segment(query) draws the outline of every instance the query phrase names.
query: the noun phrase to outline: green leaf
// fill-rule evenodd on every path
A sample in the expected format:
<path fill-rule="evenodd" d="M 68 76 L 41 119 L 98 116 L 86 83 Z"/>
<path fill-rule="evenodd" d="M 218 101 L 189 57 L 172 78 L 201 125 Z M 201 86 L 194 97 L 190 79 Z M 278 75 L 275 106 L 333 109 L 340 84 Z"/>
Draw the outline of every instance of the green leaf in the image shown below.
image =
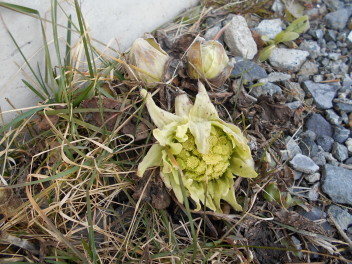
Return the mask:
<path fill-rule="evenodd" d="M 281 194 L 276 183 L 269 183 L 265 190 L 264 194 L 263 195 L 264 199 L 270 202 L 275 201 L 281 202 L 280 201 Z"/>
<path fill-rule="evenodd" d="M 258 59 L 261 63 L 262 62 L 266 60 L 270 57 L 272 52 L 276 46 L 277 45 L 272 44 L 272 45 L 266 47 L 260 51 Z"/>
<path fill-rule="evenodd" d="M 299 34 L 306 32 L 310 27 L 309 21 L 309 17 L 307 16 L 303 16 L 293 21 L 285 30 L 285 32 L 295 32 Z"/>
<path fill-rule="evenodd" d="M 297 39 L 299 36 L 299 34 L 295 32 L 289 32 L 283 31 L 281 32 L 275 36 L 274 40 L 276 44 L 283 42 L 291 41 Z"/>

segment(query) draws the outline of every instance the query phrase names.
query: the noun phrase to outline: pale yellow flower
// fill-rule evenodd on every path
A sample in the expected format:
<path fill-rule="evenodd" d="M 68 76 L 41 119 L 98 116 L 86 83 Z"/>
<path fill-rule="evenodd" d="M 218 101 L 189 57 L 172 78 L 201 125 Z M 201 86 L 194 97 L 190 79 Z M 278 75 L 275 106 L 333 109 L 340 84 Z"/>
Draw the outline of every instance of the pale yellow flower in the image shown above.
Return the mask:
<path fill-rule="evenodd" d="M 195 201 L 198 211 L 201 207 L 200 202 L 215 212 L 221 212 L 220 200 L 226 201 L 236 210 L 241 211 L 242 207 L 236 201 L 233 184 L 235 176 L 254 178 L 257 174 L 254 169 L 254 163 L 245 137 L 237 126 L 227 123 L 220 119 L 216 110 L 209 98 L 203 84 L 199 82 L 199 89 L 194 106 L 186 94 L 182 94 L 176 97 L 175 106 L 175 115 L 158 107 L 154 102 L 150 94 L 145 89 L 141 90 L 141 95 L 146 98 L 146 104 L 150 115 L 157 128 L 152 131 L 158 143 L 154 144 L 139 165 L 137 174 L 141 177 L 148 167 L 161 166 L 161 176 L 167 188 L 172 189 L 179 202 L 183 203 L 184 199 L 182 194 L 179 173 L 181 173 L 181 179 L 189 197 Z"/>

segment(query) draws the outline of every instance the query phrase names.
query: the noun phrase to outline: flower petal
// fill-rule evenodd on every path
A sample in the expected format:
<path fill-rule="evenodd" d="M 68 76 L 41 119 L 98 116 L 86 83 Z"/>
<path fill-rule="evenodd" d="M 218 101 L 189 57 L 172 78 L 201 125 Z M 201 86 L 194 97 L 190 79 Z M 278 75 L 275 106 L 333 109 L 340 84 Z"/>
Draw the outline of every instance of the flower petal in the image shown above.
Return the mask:
<path fill-rule="evenodd" d="M 220 120 L 217 112 L 215 107 L 211 102 L 207 92 L 204 86 L 201 82 L 198 82 L 198 92 L 194 105 L 190 110 L 189 116 L 191 120 L 196 121 L 205 121 L 203 120 L 211 121 Z"/>
<path fill-rule="evenodd" d="M 157 106 L 153 100 L 150 93 L 148 93 L 145 89 L 141 89 L 140 93 L 142 97 L 146 98 L 146 103 L 148 110 L 149 113 L 155 125 L 159 128 L 163 128 L 164 126 L 173 122 L 179 122 L 183 119 L 182 118 L 164 110 Z"/>
<path fill-rule="evenodd" d="M 227 123 L 221 120 L 219 121 L 221 122 L 213 121 L 212 124 L 222 129 L 232 141 L 234 149 L 234 155 L 236 155 L 242 159 L 245 160 L 252 160 L 252 158 L 250 150 L 247 144 L 247 140 L 241 131 L 238 127 L 232 124 Z"/>
<path fill-rule="evenodd" d="M 158 144 L 154 144 L 149 150 L 145 157 L 143 158 L 142 162 L 140 162 L 138 166 L 137 175 L 140 177 L 142 177 L 147 168 L 155 166 L 159 166 L 161 165 L 162 153 L 163 147 Z"/>
<path fill-rule="evenodd" d="M 205 122 L 194 122 L 190 121 L 189 124 L 189 128 L 191 133 L 194 137 L 195 143 L 199 152 L 203 154 L 207 154 L 209 150 L 209 144 L 208 139 L 210 135 L 211 129 L 211 122 L 203 121 Z"/>
<path fill-rule="evenodd" d="M 234 156 L 230 159 L 230 163 L 229 170 L 236 175 L 242 177 L 249 178 L 253 178 L 257 177 L 257 174 L 254 169 L 251 163 L 252 159 L 247 162 L 236 156 Z"/>
<path fill-rule="evenodd" d="M 186 93 L 184 93 L 177 96 L 176 95 L 175 102 L 175 112 L 177 116 L 186 117 L 188 117 L 190 110 L 191 109 L 193 105 L 191 101 Z"/>
<path fill-rule="evenodd" d="M 227 177 L 224 177 L 228 180 L 226 181 L 231 181 L 230 189 L 229 190 L 227 194 L 222 196 L 222 199 L 229 203 L 236 211 L 242 211 L 242 206 L 238 204 L 237 199 L 236 201 L 235 193 L 233 185 L 233 180 L 232 180 Z"/>

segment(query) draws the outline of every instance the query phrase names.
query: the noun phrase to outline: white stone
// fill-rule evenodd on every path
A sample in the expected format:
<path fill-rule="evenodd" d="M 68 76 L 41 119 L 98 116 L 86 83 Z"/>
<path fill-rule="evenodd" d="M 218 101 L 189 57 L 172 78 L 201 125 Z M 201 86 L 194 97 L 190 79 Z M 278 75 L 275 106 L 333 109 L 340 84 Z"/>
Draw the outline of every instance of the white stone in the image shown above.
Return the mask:
<path fill-rule="evenodd" d="M 347 38 L 349 42 L 351 42 L 352 44 L 352 31 L 349 32 L 351 33 L 349 33 Z"/>
<path fill-rule="evenodd" d="M 319 172 L 315 172 L 317 173 L 309 174 L 305 175 L 305 179 L 310 183 L 314 183 L 320 180 L 321 176 Z"/>
<path fill-rule="evenodd" d="M 104 1 L 88 0 L 80 0 L 82 12 L 89 30 L 92 42 L 101 51 L 108 52 L 116 56 L 116 52 L 108 49 L 109 46 L 124 52 L 135 39 L 141 36 L 146 32 L 150 32 L 173 18 L 187 9 L 197 4 L 200 0 L 150 0 L 146 1 L 132 0 L 108 0 Z M 8 98 L 16 108 L 34 106 L 39 100 L 37 96 L 24 85 L 21 79 L 27 79 L 31 74 L 7 32 L 5 27 L 0 20 L 0 101 L 1 111 L 6 112 L 12 108 L 4 98 Z M 40 23 L 38 19 L 3 8 L 0 8 L 2 18 L 35 70 L 37 70 L 37 62 L 44 73 L 44 63 L 43 46 Z M 51 20 L 50 9 L 51 1 L 37 0 L 26 1 L 20 0 L 6 0 L 6 2 L 26 6 L 38 10 L 42 17 Z M 58 28 L 62 53 L 64 53 L 64 42 L 66 35 L 67 18 L 58 7 L 58 24 L 64 26 Z M 54 66 L 56 65 L 55 51 L 52 41 L 52 25 L 48 22 L 44 22 Z M 72 21 L 77 25 L 73 1 L 58 0 L 67 14 L 72 14 Z M 15 112 L 11 113 L 4 113 L 5 122 L 10 120 L 15 116 Z M 72 35 L 73 45 L 77 39 L 77 35 L 74 31 Z M 23 65 L 23 70 L 27 73 L 27 77 L 18 67 Z M 104 43 L 100 45 L 97 41 Z"/>
<path fill-rule="evenodd" d="M 253 59 L 257 52 L 257 46 L 253 38 L 250 30 L 244 17 L 239 15 L 235 15 L 230 21 L 228 26 L 225 30 L 224 35 L 224 40 L 229 49 L 232 54 L 236 56 L 240 56 L 247 59 Z"/>
<path fill-rule="evenodd" d="M 282 23 L 281 19 L 271 19 L 269 20 L 262 20 L 259 24 L 255 29 L 255 31 L 259 33 L 260 35 L 269 37 L 270 39 L 274 39 L 276 35 L 280 33 L 282 30 Z"/>
<path fill-rule="evenodd" d="M 345 144 L 347 148 L 349 153 L 352 153 L 352 138 L 348 138 L 345 143 Z"/>
<path fill-rule="evenodd" d="M 305 61 L 309 55 L 309 52 L 296 49 L 275 48 L 269 58 L 270 64 L 274 67 L 280 70 L 285 71 L 292 71 L 297 72 Z"/>

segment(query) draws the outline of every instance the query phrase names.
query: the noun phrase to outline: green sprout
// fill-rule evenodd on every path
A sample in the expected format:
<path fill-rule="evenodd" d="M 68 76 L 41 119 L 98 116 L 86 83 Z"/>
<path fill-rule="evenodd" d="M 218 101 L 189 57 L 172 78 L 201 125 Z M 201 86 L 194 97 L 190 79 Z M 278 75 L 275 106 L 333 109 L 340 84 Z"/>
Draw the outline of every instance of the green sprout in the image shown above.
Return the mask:
<path fill-rule="evenodd" d="M 269 58 L 272 52 L 279 43 L 292 41 L 298 38 L 300 34 L 308 30 L 310 26 L 308 16 L 302 16 L 294 21 L 283 31 L 277 34 L 273 40 L 271 40 L 266 36 L 262 36 L 263 41 L 268 45 L 265 48 L 260 51 L 258 60 L 262 62 Z"/>

